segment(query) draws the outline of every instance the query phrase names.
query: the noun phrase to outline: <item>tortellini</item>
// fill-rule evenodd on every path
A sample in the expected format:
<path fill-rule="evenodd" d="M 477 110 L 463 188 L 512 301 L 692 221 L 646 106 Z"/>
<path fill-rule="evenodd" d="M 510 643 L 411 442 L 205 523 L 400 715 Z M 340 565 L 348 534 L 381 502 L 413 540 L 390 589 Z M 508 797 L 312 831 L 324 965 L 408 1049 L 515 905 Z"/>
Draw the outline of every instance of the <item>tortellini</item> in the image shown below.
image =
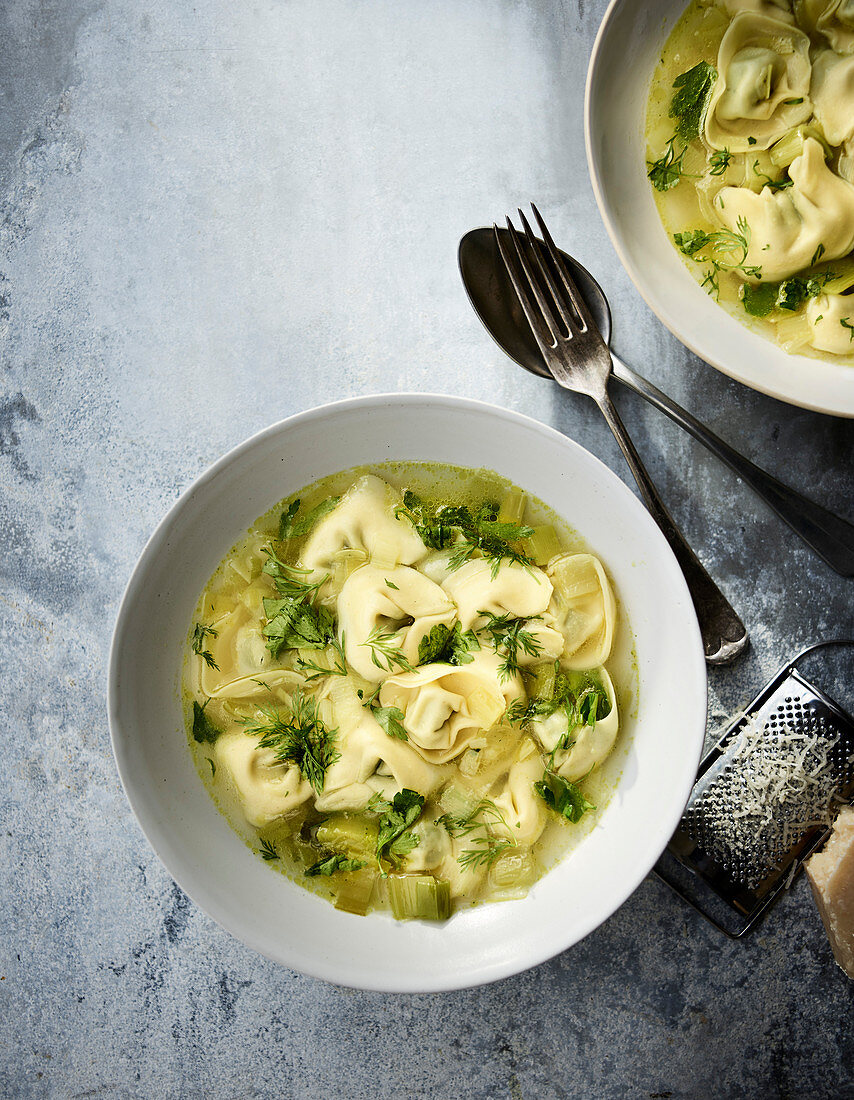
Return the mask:
<path fill-rule="evenodd" d="M 546 806 L 535 791 L 534 784 L 542 778 L 543 769 L 541 754 L 532 740 L 526 737 L 521 746 L 517 758 L 510 769 L 506 788 L 496 800 L 496 805 L 504 820 L 496 827 L 496 831 L 504 835 L 514 843 L 522 845 L 534 845 L 546 825 Z"/>
<path fill-rule="evenodd" d="M 789 0 L 718 0 L 717 6 L 721 9 L 731 18 L 741 13 L 748 12 L 774 18 L 789 23 L 794 22 L 792 6 Z"/>
<path fill-rule="evenodd" d="M 307 569 L 328 571 L 332 568 L 336 554 L 345 549 L 353 549 L 365 552 L 371 561 L 379 565 L 413 564 L 426 554 L 426 548 L 409 520 L 395 515 L 395 510 L 401 503 L 400 496 L 384 481 L 372 474 L 358 479 L 344 495 L 330 514 L 321 519 L 309 536 L 301 555 L 302 562 Z"/>
<path fill-rule="evenodd" d="M 472 740 L 494 726 L 511 700 L 521 694 L 521 683 L 514 677 L 502 679 L 499 673 L 500 660 L 494 653 L 480 652 L 469 663 L 458 667 L 441 664 L 427 665 L 410 672 L 393 675 L 384 680 L 380 692 L 381 705 L 398 708 L 404 715 L 403 725 L 414 748 L 430 763 L 442 764 L 459 756 Z"/>
<path fill-rule="evenodd" d="M 547 575 L 539 568 L 514 562 L 501 562 L 493 578 L 493 564 L 483 559 L 474 559 L 449 575 L 444 582 L 444 587 L 456 604 L 462 629 L 481 628 L 489 615 L 498 616 L 508 614 L 513 618 L 529 618 L 543 613 L 548 607 L 552 592 L 552 585 Z"/>
<path fill-rule="evenodd" d="M 589 554 L 566 554 L 555 558 L 549 565 L 548 573 L 554 584 L 554 597 L 549 609 L 564 638 L 563 660 L 568 668 L 578 670 L 593 668 L 604 664 L 609 657 L 613 641 L 616 618 L 616 602 L 609 580 L 599 559 Z"/>
<path fill-rule="evenodd" d="M 800 0 L 796 0 L 796 13 L 801 22 L 810 29 L 824 36 L 835 51 L 839 53 L 851 53 L 854 49 L 854 0 Z"/>
<path fill-rule="evenodd" d="M 809 117 L 813 110 L 809 97 L 811 69 L 809 55 L 809 38 L 801 31 L 774 18 L 745 11 L 734 18 L 721 41 L 717 65 L 718 74 L 706 115 L 704 136 L 712 148 L 746 153 L 751 148 L 766 149 L 786 131 Z"/>
<path fill-rule="evenodd" d="M 813 346 L 822 351 L 835 355 L 851 355 L 854 350 L 854 294 L 834 294 L 832 295 L 821 295 L 811 299 L 807 306 L 807 320 L 810 327 L 810 339 Z"/>
<path fill-rule="evenodd" d="M 792 162 L 788 172 L 794 185 L 782 190 L 763 189 L 760 193 L 744 188 L 724 187 L 713 202 L 720 222 L 737 233 L 745 223 L 750 233 L 746 264 L 759 267 L 763 281 L 782 279 L 810 265 L 821 245 L 824 260 L 835 259 L 848 253 L 854 246 L 854 185 L 834 174 L 826 165 L 822 145 L 809 137 L 804 143 L 804 152 Z"/>
<path fill-rule="evenodd" d="M 545 750 L 551 753 L 563 742 L 565 747 L 557 750 L 556 761 L 558 774 L 573 781 L 581 778 L 602 762 L 612 751 L 619 727 L 618 706 L 613 684 L 606 670 L 601 667 L 597 672 L 597 679 L 601 682 L 610 703 L 609 713 L 592 724 L 577 724 L 570 729 L 566 710 L 562 709 L 545 718 L 534 720 L 531 724 L 531 730 Z"/>
<path fill-rule="evenodd" d="M 419 644 L 436 625 L 451 625 L 456 617 L 457 609 L 444 590 L 417 570 L 406 566 L 387 568 L 365 565 L 353 572 L 342 587 L 338 600 L 339 634 L 349 666 L 368 680 L 379 682 L 402 667 L 399 655 L 412 666 L 418 663 Z"/>
<path fill-rule="evenodd" d="M 284 764 L 278 761 L 272 749 L 258 747 L 259 738 L 238 730 L 223 733 L 216 742 L 215 751 L 217 766 L 230 776 L 238 792 L 247 822 L 256 827 L 263 827 L 293 811 L 308 801 L 312 794 L 312 789 L 296 764 Z"/>
<path fill-rule="evenodd" d="M 842 145 L 854 136 L 854 54 L 843 57 L 827 49 L 819 55 L 813 66 L 812 96 L 816 118 L 821 125 L 830 145 Z"/>

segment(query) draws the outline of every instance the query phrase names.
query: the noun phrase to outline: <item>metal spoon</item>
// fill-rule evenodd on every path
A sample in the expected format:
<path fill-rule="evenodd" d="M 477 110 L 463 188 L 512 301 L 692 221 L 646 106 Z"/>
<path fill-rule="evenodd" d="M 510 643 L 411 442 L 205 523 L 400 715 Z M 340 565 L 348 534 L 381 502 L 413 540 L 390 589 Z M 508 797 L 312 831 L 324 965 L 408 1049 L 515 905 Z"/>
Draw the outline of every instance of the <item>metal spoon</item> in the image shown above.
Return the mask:
<path fill-rule="evenodd" d="M 783 484 L 739 453 L 661 391 L 629 367 L 611 350 L 614 377 L 665 413 L 724 462 L 748 485 L 835 571 L 844 576 L 854 576 L 854 526 Z M 459 264 L 464 285 L 474 309 L 487 330 L 509 357 L 531 372 L 552 379 L 498 252 L 492 228 L 470 230 L 462 239 L 459 248 Z M 561 251 L 606 342 L 610 343 L 611 313 L 604 292 L 591 274 L 568 254 Z"/>

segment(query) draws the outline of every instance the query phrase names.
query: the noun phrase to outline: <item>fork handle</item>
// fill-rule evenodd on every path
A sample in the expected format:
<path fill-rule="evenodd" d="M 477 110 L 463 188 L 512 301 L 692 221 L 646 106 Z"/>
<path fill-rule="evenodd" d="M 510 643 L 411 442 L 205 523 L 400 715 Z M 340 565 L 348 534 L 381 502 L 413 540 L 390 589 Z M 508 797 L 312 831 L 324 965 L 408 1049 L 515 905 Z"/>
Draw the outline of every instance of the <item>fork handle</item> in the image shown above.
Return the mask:
<path fill-rule="evenodd" d="M 744 624 L 705 569 L 676 526 L 648 473 L 606 390 L 595 398 L 630 467 L 646 506 L 667 540 L 684 574 L 698 619 L 707 663 L 711 665 L 725 664 L 734 659 L 748 644 L 748 635 Z"/>
<path fill-rule="evenodd" d="M 832 568 L 842 576 L 854 577 L 854 525 L 780 482 L 735 450 L 651 383 L 622 362 L 612 351 L 613 376 L 667 415 L 730 467 L 809 546 Z"/>

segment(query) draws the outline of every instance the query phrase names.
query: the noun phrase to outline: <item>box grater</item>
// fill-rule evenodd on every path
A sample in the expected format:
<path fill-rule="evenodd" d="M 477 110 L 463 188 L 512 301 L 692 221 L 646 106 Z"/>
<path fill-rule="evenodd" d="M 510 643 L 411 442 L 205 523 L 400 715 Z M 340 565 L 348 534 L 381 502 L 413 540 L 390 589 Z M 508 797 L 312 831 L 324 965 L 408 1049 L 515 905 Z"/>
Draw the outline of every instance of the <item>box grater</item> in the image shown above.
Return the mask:
<path fill-rule="evenodd" d="M 854 646 L 854 640 L 839 639 L 810 646 L 785 665 L 733 723 L 704 758 L 680 824 L 654 871 L 680 896 L 729 937 L 738 938 L 747 933 L 788 886 L 810 854 L 823 843 L 830 831 L 826 823 L 827 809 L 854 798 L 854 720 L 838 704 L 801 674 L 797 667 L 808 655 L 830 646 Z M 805 772 L 819 775 L 801 783 L 783 784 L 791 753 L 798 753 Z"/>

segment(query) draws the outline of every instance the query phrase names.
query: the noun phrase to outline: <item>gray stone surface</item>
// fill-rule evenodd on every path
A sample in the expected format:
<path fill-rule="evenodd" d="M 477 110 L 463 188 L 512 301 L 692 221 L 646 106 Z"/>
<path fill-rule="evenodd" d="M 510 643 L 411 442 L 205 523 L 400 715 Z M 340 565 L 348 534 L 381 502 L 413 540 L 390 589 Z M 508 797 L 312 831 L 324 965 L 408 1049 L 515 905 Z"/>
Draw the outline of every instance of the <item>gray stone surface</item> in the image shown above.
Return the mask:
<path fill-rule="evenodd" d="M 613 300 L 617 346 L 626 358 L 760 463 L 839 511 L 851 513 L 853 424 L 788 407 L 728 381 L 684 350 L 653 318 L 621 270 L 598 217 L 583 161 L 581 103 L 586 62 L 605 0 L 205 0 L 193 6 L 180 0 L 6 0 L 0 8 L 0 357 L 0 693 L 5 795 L 0 804 L 4 890 L 0 926 L 0 1094 L 11 1097 L 453 1097 L 540 1100 L 569 1097 L 854 1097 L 854 988 L 835 967 L 804 881 L 798 881 L 758 934 L 742 945 L 724 940 L 650 878 L 616 915 L 579 946 L 535 970 L 487 988 L 440 996 L 385 996 L 338 989 L 279 968 L 232 940 L 174 886 L 136 827 L 115 773 L 103 700 L 110 633 L 123 586 L 147 535 L 181 490 L 224 450 L 273 420 L 335 398 L 388 390 L 443 391 L 494 401 L 551 422 L 628 476 L 595 409 L 508 364 L 470 313 L 455 267 L 460 235 L 534 197 L 560 240 L 594 269 Z M 623 414 L 676 516 L 750 626 L 754 647 L 737 667 L 712 674 L 712 709 L 743 703 L 802 643 L 854 629 L 850 584 L 822 565 L 733 476 L 658 414 L 623 394 Z"/>

